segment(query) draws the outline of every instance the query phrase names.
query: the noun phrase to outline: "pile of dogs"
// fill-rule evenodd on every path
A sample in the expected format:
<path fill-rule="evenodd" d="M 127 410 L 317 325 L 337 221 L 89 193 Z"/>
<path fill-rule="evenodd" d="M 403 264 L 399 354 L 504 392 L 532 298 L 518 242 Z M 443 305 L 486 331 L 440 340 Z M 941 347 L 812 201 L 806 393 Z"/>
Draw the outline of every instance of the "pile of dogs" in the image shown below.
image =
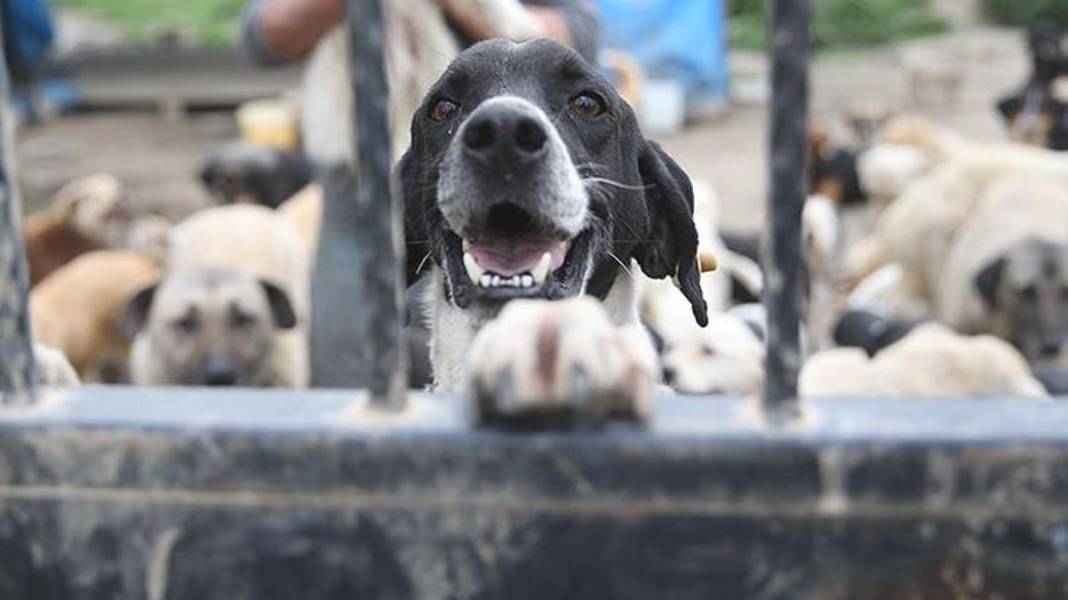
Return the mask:
<path fill-rule="evenodd" d="M 299 194 L 276 210 L 244 202 L 202 210 L 173 226 L 157 216 L 141 215 L 121 184 L 108 174 L 74 181 L 60 191 L 48 212 L 26 218 L 24 229 L 31 271 L 30 310 L 39 360 L 47 377 L 56 383 L 91 382 L 148 385 L 226 385 L 300 387 L 308 385 L 307 320 L 311 256 L 319 201 L 317 189 Z M 64 355 L 75 372 L 62 366 Z"/>
<path fill-rule="evenodd" d="M 412 326 L 431 329 L 427 347 L 438 387 L 496 397 L 497 409 L 537 396 L 564 399 L 590 387 L 633 401 L 650 380 L 661 380 L 682 393 L 758 394 L 762 391 L 766 318 L 758 302 L 767 280 L 759 264 L 760 240 L 719 228 L 717 198 L 708 185 L 690 180 L 657 145 L 642 138 L 631 109 L 574 54 L 551 43 L 496 42 L 463 53 L 414 114 L 411 147 L 398 166 L 406 207 L 407 247 L 429 253 L 409 257 L 409 283 L 420 282 L 425 315 L 413 315 Z M 810 151 L 811 190 L 803 215 L 805 278 L 802 395 L 1043 396 L 1055 391 L 1068 335 L 1068 158 L 1044 149 L 1014 144 L 977 144 L 917 118 L 887 121 L 864 152 L 842 156 L 817 136 Z M 322 207 L 322 191 L 313 183 L 280 203 L 277 189 L 260 181 L 271 165 L 289 165 L 252 151 L 217 153 L 205 170 L 204 181 L 223 198 L 250 200 L 208 208 L 173 225 L 139 212 L 118 181 L 106 174 L 77 181 L 60 191 L 48 212 L 27 218 L 25 232 L 32 273 L 31 309 L 38 355 L 52 384 L 86 381 L 146 385 L 216 385 L 302 387 L 309 385 L 308 344 L 311 274 Z M 498 95 L 474 73 L 493 72 L 505 54 L 517 67 L 491 81 L 516 78 L 511 90 L 537 90 L 528 96 Z M 856 240 L 843 233 L 842 214 L 856 209 L 870 212 L 875 225 Z M 548 119 L 544 98 L 565 98 L 561 115 Z M 278 167 L 282 187 L 296 189 L 289 167 Z M 559 377 L 558 365 L 574 367 Z"/>

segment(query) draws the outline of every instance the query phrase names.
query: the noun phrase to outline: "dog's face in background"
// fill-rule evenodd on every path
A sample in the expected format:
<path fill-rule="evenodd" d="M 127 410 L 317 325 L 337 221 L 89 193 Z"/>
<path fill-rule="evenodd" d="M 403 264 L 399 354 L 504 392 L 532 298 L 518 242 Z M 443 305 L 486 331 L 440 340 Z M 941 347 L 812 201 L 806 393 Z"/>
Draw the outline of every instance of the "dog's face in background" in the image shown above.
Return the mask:
<path fill-rule="evenodd" d="M 1068 342 L 1068 246 L 1038 240 L 1032 240 L 1018 245 L 983 269 L 976 277 L 976 287 L 991 313 L 994 325 L 999 334 L 1016 345 L 1028 360 L 1034 362 L 1055 360 L 1061 357 Z"/>
<path fill-rule="evenodd" d="M 572 51 L 554 42 L 538 41 L 520 44 L 497 40 L 476 45 L 461 55 L 434 86 L 412 121 L 412 145 L 399 166 L 405 201 L 409 281 L 416 280 L 429 260 L 443 270 L 449 302 L 462 309 L 481 309 L 493 316 L 503 303 L 514 298 L 560 299 L 588 292 L 604 297 L 622 266 L 635 259 L 645 273 L 653 278 L 674 277 L 690 302 L 699 323 L 706 319 L 696 258 L 697 238 L 692 219 L 693 197 L 688 178 L 661 149 L 641 136 L 634 114 L 604 78 Z"/>
<path fill-rule="evenodd" d="M 260 386 L 270 377 L 268 361 L 273 338 L 277 330 L 295 327 L 296 319 L 292 304 L 282 289 L 270 283 L 228 271 L 204 270 L 171 275 L 158 285 L 142 291 L 131 300 L 122 320 L 123 331 L 135 339 L 131 367 L 133 378 L 138 384 L 163 385 Z"/>
<path fill-rule="evenodd" d="M 309 162 L 301 155 L 241 141 L 226 144 L 216 149 L 205 158 L 199 173 L 200 181 L 219 203 L 249 202 L 275 208 L 302 189 L 311 181 L 311 168 Z"/>
<path fill-rule="evenodd" d="M 67 185 L 58 192 L 54 203 L 75 230 L 93 243 L 101 247 L 119 248 L 124 244 L 126 233 L 134 217 L 134 207 L 131 201 L 129 191 L 117 178 L 109 174 L 98 174 L 76 180 Z"/>

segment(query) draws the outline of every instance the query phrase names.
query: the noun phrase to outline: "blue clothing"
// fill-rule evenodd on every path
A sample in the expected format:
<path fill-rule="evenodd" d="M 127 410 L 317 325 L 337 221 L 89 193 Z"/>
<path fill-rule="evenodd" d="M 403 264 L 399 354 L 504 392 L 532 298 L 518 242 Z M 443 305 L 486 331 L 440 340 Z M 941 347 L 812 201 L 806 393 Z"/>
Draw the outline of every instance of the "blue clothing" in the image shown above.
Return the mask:
<path fill-rule="evenodd" d="M 2 24 L 4 36 L 4 49 L 7 65 L 14 80 L 19 81 L 31 78 L 46 62 L 54 37 L 54 30 L 50 10 L 45 0 L 0 0 L 2 7 Z"/>

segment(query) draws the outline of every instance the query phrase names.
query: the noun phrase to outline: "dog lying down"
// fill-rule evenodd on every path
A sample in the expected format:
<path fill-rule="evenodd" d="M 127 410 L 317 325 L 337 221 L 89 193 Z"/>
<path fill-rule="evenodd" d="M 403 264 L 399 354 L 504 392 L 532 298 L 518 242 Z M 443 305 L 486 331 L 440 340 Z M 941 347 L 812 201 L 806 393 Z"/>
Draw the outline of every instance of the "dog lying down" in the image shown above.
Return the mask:
<path fill-rule="evenodd" d="M 651 278 L 673 278 L 689 302 L 696 322 L 707 323 L 707 311 L 700 287 L 692 188 L 686 174 L 654 143 L 643 138 L 632 110 L 595 69 L 562 44 L 541 40 L 520 44 L 498 40 L 477 44 L 460 55 L 434 85 L 412 120 L 412 145 L 398 165 L 405 205 L 409 284 L 428 272 L 433 281 L 426 301 L 431 327 L 431 356 L 437 387 L 448 392 L 478 391 L 483 419 L 539 414 L 596 413 L 640 414 L 658 379 L 651 338 L 639 332 L 636 283 L 627 270 L 639 270 Z M 508 304 L 518 300 L 564 300 L 584 295 L 592 299 L 550 304 Z"/>
<path fill-rule="evenodd" d="M 809 359 L 802 370 L 799 384 L 801 397 L 836 396 L 866 396 L 969 397 L 998 395 L 1029 398 L 1044 398 L 1048 395 L 1041 383 L 1033 377 L 1023 357 L 1009 344 L 993 336 L 968 337 L 959 335 L 941 325 L 929 324 L 918 327 L 898 342 L 887 347 L 871 359 L 860 349 L 835 349 L 818 354 Z"/>

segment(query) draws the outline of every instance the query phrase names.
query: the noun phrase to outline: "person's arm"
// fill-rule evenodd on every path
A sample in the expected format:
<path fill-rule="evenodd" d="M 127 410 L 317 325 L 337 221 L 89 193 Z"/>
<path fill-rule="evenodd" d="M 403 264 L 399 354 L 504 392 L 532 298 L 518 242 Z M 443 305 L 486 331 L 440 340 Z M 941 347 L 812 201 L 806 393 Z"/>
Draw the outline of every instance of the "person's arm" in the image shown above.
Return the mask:
<path fill-rule="evenodd" d="M 299 60 L 309 53 L 324 35 L 344 20 L 345 0 L 255 0 L 248 9 L 245 16 L 243 39 L 245 47 L 258 61 L 269 64 Z"/>
<path fill-rule="evenodd" d="M 436 0 L 454 25 L 467 37 L 474 40 L 483 40 L 508 34 L 497 29 L 472 2 L 461 0 Z M 572 46 L 572 38 L 566 22 L 558 9 L 544 6 L 525 5 L 518 8 L 521 12 L 517 16 L 528 20 L 535 30 L 536 36 L 549 38 Z"/>

